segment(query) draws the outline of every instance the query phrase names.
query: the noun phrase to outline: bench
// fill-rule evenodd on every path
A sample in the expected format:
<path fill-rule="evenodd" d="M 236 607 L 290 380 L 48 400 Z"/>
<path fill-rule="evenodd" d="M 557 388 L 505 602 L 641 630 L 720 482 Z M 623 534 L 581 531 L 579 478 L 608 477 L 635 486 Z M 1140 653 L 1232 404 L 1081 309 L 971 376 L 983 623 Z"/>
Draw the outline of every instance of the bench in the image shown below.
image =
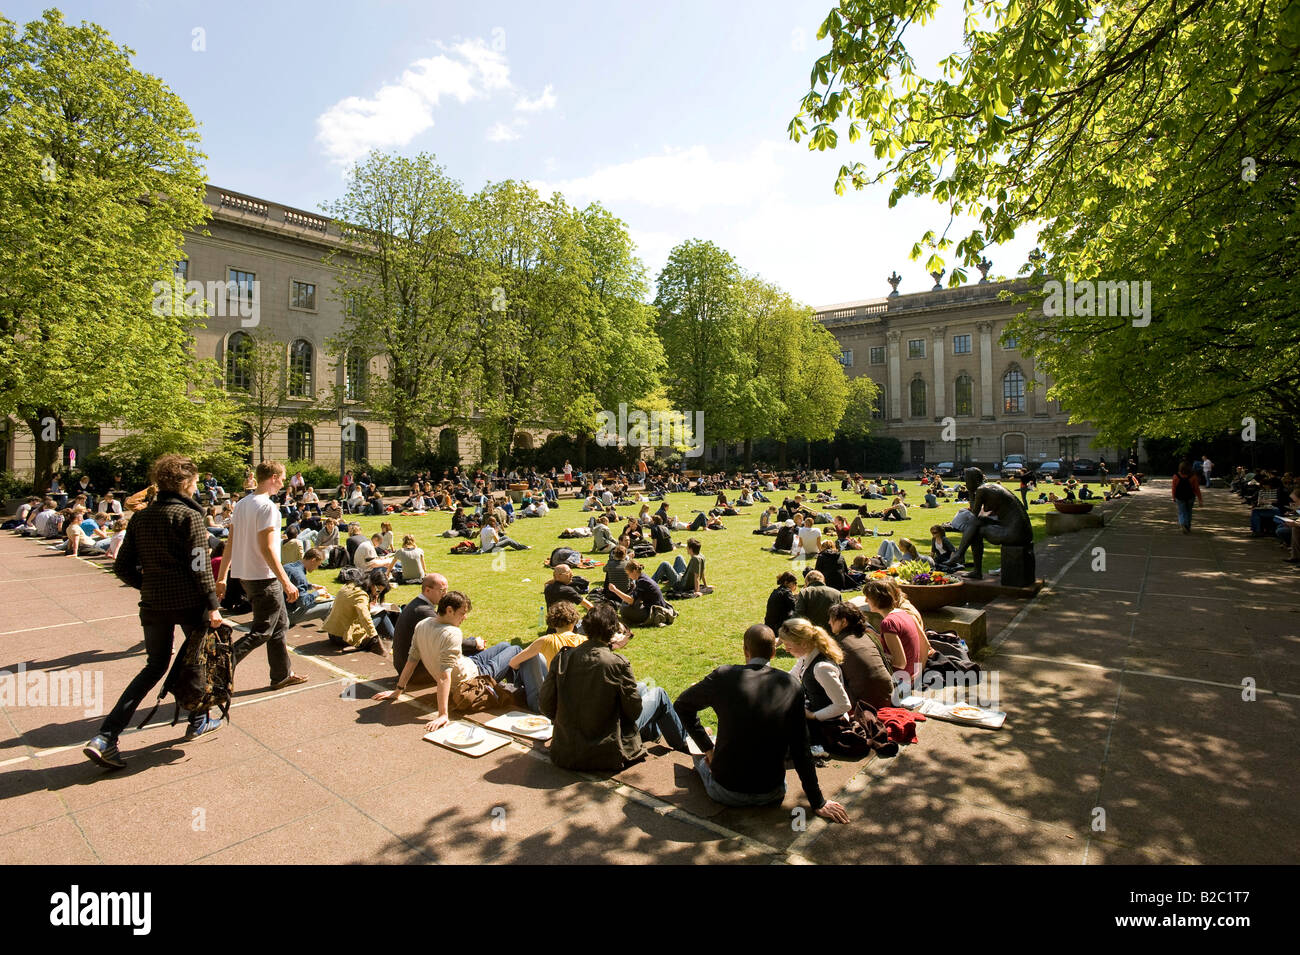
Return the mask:
<path fill-rule="evenodd" d="M 1054 510 L 1046 513 L 1045 518 L 1047 534 L 1052 536 L 1076 532 L 1089 528 L 1103 527 L 1105 523 L 1104 512 L 1095 508 L 1093 511 L 1085 514 L 1070 514 L 1058 512 Z"/>

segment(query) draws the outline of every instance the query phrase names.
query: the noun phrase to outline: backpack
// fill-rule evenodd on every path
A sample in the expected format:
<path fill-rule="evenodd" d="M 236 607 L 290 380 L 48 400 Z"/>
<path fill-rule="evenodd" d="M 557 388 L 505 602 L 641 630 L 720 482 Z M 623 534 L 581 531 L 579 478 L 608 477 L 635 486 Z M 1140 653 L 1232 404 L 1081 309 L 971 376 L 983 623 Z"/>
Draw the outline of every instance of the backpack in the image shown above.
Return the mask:
<path fill-rule="evenodd" d="M 654 557 L 656 554 L 654 544 L 648 541 L 639 541 L 633 543 L 632 548 L 634 556 L 641 559 Z"/>
<path fill-rule="evenodd" d="M 234 665 L 230 624 L 223 624 L 217 628 L 205 627 L 195 629 L 188 634 L 161 688 L 157 702 L 139 724 L 142 729 L 152 717 L 167 694 L 171 693 L 177 704 L 172 724 L 176 726 L 182 709 L 191 712 L 204 712 L 215 706 L 220 709 L 223 718 L 227 719 L 232 700 Z"/>

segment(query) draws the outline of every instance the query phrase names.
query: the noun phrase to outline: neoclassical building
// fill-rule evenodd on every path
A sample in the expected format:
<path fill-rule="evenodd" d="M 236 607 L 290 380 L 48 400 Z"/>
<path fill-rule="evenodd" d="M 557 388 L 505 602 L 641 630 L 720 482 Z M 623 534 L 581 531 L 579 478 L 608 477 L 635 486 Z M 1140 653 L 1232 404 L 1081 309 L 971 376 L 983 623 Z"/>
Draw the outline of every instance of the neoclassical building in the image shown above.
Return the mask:
<path fill-rule="evenodd" d="M 212 215 L 204 229 L 187 234 L 183 259 L 176 264 L 176 278 L 206 290 L 201 296 L 213 304 L 204 328 L 194 333 L 198 357 L 215 359 L 224 370 L 227 389 L 247 388 L 245 364 L 236 359 L 252 347 L 252 335 L 269 335 L 282 346 L 288 397 L 263 448 L 269 458 L 315 461 L 338 468 L 342 443 L 347 460 L 382 465 L 392 461 L 389 424 L 371 415 L 364 403 L 366 379 L 385 373 L 384 360 L 354 353 L 330 355 L 326 342 L 342 328 L 344 304 L 337 293 L 338 269 L 324 263 L 326 255 L 341 248 L 338 225 L 326 217 L 208 184 L 204 201 Z M 117 427 L 107 425 L 63 434 L 62 467 L 67 468 L 74 450 L 78 461 L 125 433 Z M 34 466 L 34 441 L 24 425 L 11 419 L 4 434 L 5 468 L 30 475 Z M 456 449 L 466 463 L 481 457 L 480 440 L 467 429 L 445 428 L 438 436 L 443 453 Z M 338 385 L 345 396 L 343 413 L 322 419 L 306 412 L 331 403 L 331 383 Z M 539 428 L 520 431 L 516 445 L 528 448 L 549 432 Z M 247 422 L 243 429 L 246 436 L 253 431 Z"/>
<path fill-rule="evenodd" d="M 1024 282 L 982 282 L 961 287 L 902 294 L 895 290 L 886 297 L 830 305 L 817 309 L 816 316 L 841 345 L 841 359 L 850 377 L 869 375 L 880 388 L 881 400 L 873 411 L 874 435 L 898 438 L 902 442 L 904 467 L 945 462 L 991 466 L 1016 452 L 1036 461 L 1080 457 L 1115 461 L 1118 450 L 1095 446 L 1096 431 L 1089 424 L 1070 423 L 1067 411 L 1046 396 L 1048 378 L 1004 331 L 1020 306 L 998 298 L 1002 290 L 1024 291 Z M 946 418 L 951 418 L 949 435 L 944 434 Z"/>

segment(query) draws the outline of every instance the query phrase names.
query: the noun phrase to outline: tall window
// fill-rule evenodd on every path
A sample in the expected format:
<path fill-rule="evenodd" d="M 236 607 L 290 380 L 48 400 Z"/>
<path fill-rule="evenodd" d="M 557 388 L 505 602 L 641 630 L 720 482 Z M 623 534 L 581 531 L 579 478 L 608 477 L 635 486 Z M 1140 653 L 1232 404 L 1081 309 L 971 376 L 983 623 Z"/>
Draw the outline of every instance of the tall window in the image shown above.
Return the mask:
<path fill-rule="evenodd" d="M 311 398 L 314 394 L 314 349 L 309 342 L 300 339 L 293 342 L 290 348 L 288 390 L 290 397 L 301 398 Z"/>
<path fill-rule="evenodd" d="M 883 390 L 878 390 L 875 398 L 873 404 L 871 416 L 872 420 L 884 420 L 885 416 L 884 403 L 884 397 Z"/>
<path fill-rule="evenodd" d="M 973 416 L 973 382 L 970 376 L 963 374 L 956 379 L 955 386 L 955 416 Z"/>
<path fill-rule="evenodd" d="M 1004 414 L 1020 414 L 1025 412 L 1025 379 L 1020 370 L 1013 368 L 1004 375 L 1003 380 Z"/>
<path fill-rule="evenodd" d="M 925 339 L 913 339 L 908 341 L 908 359 L 922 359 L 926 357 Z"/>
<path fill-rule="evenodd" d="M 1008 334 L 1003 338 L 1003 348 L 1009 350 L 1018 348 L 1018 339 L 1014 335 Z"/>
<path fill-rule="evenodd" d="M 954 464 L 959 467 L 967 466 L 971 463 L 972 457 L 972 451 L 974 439 L 966 438 L 968 439 L 957 439 L 955 443 L 956 447 Z"/>
<path fill-rule="evenodd" d="M 235 390 L 248 391 L 251 384 L 251 364 L 254 347 L 252 339 L 244 332 L 236 332 L 230 336 L 227 343 L 226 364 L 226 390 Z"/>
<path fill-rule="evenodd" d="M 953 355 L 971 354 L 972 342 L 971 334 L 955 335 L 953 341 Z"/>
<path fill-rule="evenodd" d="M 853 349 L 841 349 L 840 363 L 845 367 L 853 367 Z"/>
<path fill-rule="evenodd" d="M 174 276 L 182 281 L 188 280 L 188 259 L 176 260 L 174 271 Z"/>
<path fill-rule="evenodd" d="M 363 400 L 365 388 L 365 380 L 366 362 L 363 355 L 354 349 L 350 349 L 347 353 L 345 361 L 345 396 L 347 400 L 358 401 Z"/>
<path fill-rule="evenodd" d="M 883 365 L 885 362 L 885 346 L 874 346 L 870 348 L 870 364 L 875 365 Z"/>
<path fill-rule="evenodd" d="M 294 280 L 292 284 L 291 293 L 291 307 L 309 310 L 316 310 L 316 288 L 315 284 L 302 282 Z"/>
<path fill-rule="evenodd" d="M 347 461 L 355 463 L 368 462 L 368 435 L 366 429 L 358 424 L 352 424 L 353 435 L 351 440 L 344 441 L 344 455 Z"/>
<path fill-rule="evenodd" d="M 1059 457 L 1064 460 L 1071 461 L 1075 460 L 1078 456 L 1079 444 L 1079 436 L 1058 437 L 1058 445 Z"/>
<path fill-rule="evenodd" d="M 910 387 L 910 394 L 911 416 L 915 418 L 925 417 L 927 404 L 926 387 L 924 380 L 918 378 L 912 381 Z"/>
<path fill-rule="evenodd" d="M 231 269 L 228 272 L 228 294 L 232 297 L 242 298 L 244 302 L 251 304 L 253 300 L 253 288 L 256 280 L 255 273 Z"/>
<path fill-rule="evenodd" d="M 288 428 L 288 456 L 290 460 L 314 460 L 314 432 L 310 425 L 295 423 Z"/>

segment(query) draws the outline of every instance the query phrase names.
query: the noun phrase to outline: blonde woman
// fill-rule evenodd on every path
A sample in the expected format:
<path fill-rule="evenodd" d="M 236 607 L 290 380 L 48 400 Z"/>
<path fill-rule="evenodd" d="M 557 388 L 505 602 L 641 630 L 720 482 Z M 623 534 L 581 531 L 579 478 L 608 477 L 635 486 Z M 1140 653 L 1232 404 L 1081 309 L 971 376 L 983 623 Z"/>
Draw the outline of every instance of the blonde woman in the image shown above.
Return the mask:
<path fill-rule="evenodd" d="M 836 751 L 840 725 L 846 721 L 851 705 L 840 668 L 844 652 L 825 630 L 805 618 L 796 617 L 784 622 L 779 631 L 779 640 L 797 660 L 790 674 L 803 686 L 808 724 L 812 743 L 829 751 Z"/>

